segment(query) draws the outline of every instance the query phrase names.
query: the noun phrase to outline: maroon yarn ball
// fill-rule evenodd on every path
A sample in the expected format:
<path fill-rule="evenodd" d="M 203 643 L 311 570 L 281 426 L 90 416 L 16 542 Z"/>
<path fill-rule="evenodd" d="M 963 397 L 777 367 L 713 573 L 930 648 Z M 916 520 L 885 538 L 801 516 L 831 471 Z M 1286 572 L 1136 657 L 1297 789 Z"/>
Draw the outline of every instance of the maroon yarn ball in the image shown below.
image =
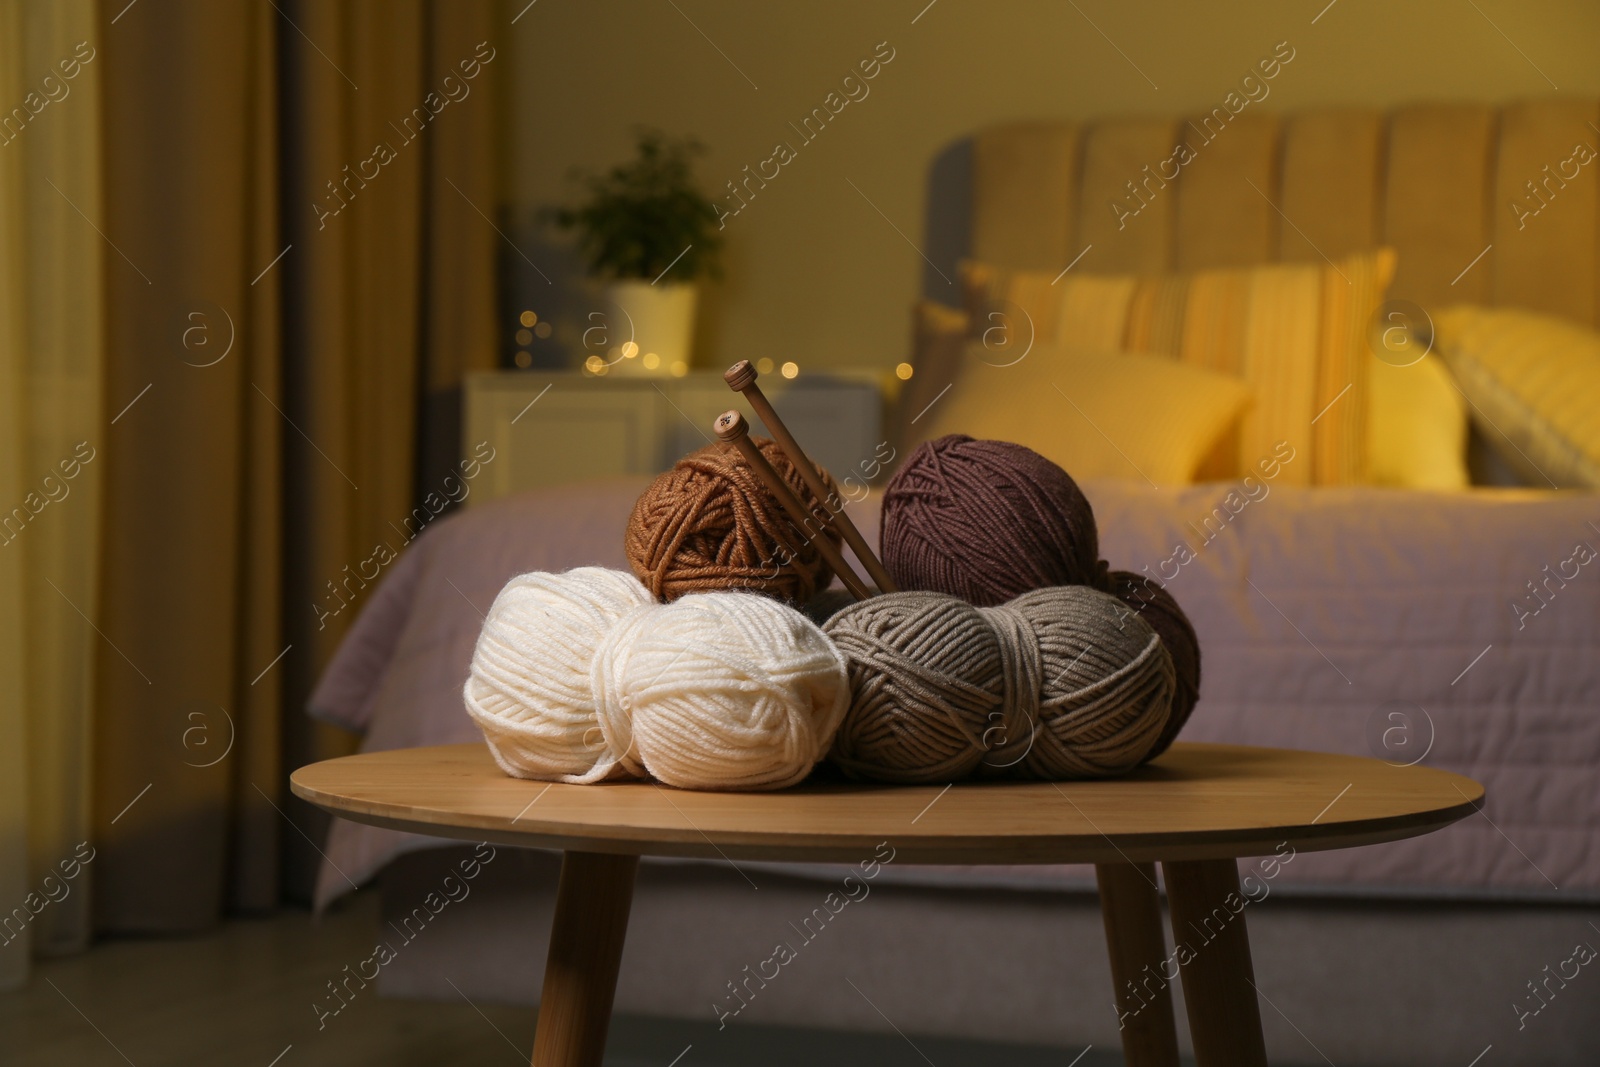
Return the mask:
<path fill-rule="evenodd" d="M 1092 508 L 1074 480 L 1059 466 L 1021 444 L 951 435 L 924 443 L 911 454 L 885 490 L 881 544 L 884 567 L 902 588 L 952 594 L 979 606 L 996 606 L 1034 589 L 1059 585 L 1087 585 L 1116 596 L 1157 632 L 1173 661 L 1176 683 L 1170 719 L 1146 760 L 1165 752 L 1185 724 L 1198 700 L 1201 672 L 1200 648 L 1194 628 L 1174 597 L 1156 581 L 1132 572 L 1112 571 L 1099 557 L 1097 528 Z"/>
<path fill-rule="evenodd" d="M 1201 673 L 1201 657 L 1197 635 L 1190 621 L 1174 597 L 1159 583 L 1142 575 L 1124 571 L 1112 571 L 1110 592 L 1136 613 L 1158 634 L 1169 653 L 1174 665 L 1177 682 L 1168 723 L 1145 760 L 1154 759 L 1168 748 L 1188 719 L 1198 699 Z"/>
<path fill-rule="evenodd" d="M 980 607 L 997 606 L 1033 589 L 1061 585 L 1085 585 L 1109 592 L 1108 566 L 1099 559 L 1097 530 L 1091 506 L 1073 479 L 1055 463 L 1020 444 L 950 434 L 923 444 L 911 453 L 888 485 L 884 494 L 881 545 L 884 566 L 902 589 L 934 591 L 956 596 Z"/>

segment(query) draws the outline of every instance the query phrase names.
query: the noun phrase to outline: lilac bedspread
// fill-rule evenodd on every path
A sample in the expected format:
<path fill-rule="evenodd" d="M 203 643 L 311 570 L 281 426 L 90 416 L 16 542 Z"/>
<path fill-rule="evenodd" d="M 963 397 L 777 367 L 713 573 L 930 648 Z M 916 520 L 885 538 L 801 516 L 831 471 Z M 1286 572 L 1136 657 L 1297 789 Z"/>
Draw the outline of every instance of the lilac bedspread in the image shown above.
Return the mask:
<path fill-rule="evenodd" d="M 1147 572 L 1165 581 L 1194 621 L 1204 653 L 1202 698 L 1182 738 L 1343 752 L 1439 766 L 1473 776 L 1488 788 L 1486 811 L 1428 837 L 1360 849 L 1302 855 L 1281 869 L 1280 884 L 1330 891 L 1578 899 L 1600 896 L 1600 494 L 1486 490 L 1450 495 L 1365 488 L 1300 490 L 1279 487 L 1252 501 L 1219 484 L 1160 491 L 1125 481 L 1084 484 L 1099 520 L 1103 553 L 1115 568 Z M 482 618 L 503 583 L 517 573 L 594 564 L 622 567 L 621 532 L 643 479 L 581 485 L 494 500 L 435 524 L 413 543 L 372 595 L 312 696 L 310 714 L 365 734 L 365 751 L 478 740 L 459 695 Z M 400 852 L 443 842 L 334 820 L 318 890 L 319 904 L 369 878 Z M 1061 886 L 1087 884 L 1083 868 L 916 871 L 919 880 Z M 876 541 L 876 500 L 854 512 L 868 539 Z"/>

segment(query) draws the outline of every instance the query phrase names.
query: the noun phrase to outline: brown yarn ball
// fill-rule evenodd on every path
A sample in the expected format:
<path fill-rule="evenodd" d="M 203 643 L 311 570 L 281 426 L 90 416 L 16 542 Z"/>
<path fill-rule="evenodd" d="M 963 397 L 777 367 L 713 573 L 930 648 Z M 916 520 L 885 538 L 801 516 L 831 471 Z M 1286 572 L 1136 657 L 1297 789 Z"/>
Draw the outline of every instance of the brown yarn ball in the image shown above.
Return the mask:
<path fill-rule="evenodd" d="M 1097 531 L 1092 508 L 1073 479 L 1061 468 L 1035 451 L 1014 443 L 949 435 L 922 444 L 911 453 L 887 486 L 884 494 L 881 545 L 884 566 L 902 589 L 930 590 L 958 596 L 980 606 L 997 606 L 1027 591 L 1048 586 L 1084 585 L 1103 590 L 1108 589 L 1107 565 L 1099 560 Z"/>
<path fill-rule="evenodd" d="M 1166 750 L 1186 723 L 1198 700 L 1201 674 L 1201 654 L 1197 635 L 1190 621 L 1174 597 L 1158 582 L 1143 575 L 1122 571 L 1111 571 L 1111 593 L 1146 622 L 1161 638 L 1172 658 L 1176 676 L 1176 686 L 1170 718 L 1160 738 L 1147 758 L 1154 759 Z"/>
<path fill-rule="evenodd" d="M 1175 684 L 1171 657 L 1153 629 L 1110 596 L 1080 585 L 1035 590 L 1002 606 L 979 609 L 953 596 L 923 591 L 881 595 L 844 609 L 823 626 L 846 660 L 853 697 L 829 758 L 850 777 L 887 782 L 948 782 L 975 775 L 1056 780 L 1124 774 L 1144 761 L 1167 725 Z"/>
<path fill-rule="evenodd" d="M 839 537 L 824 524 L 828 514 L 825 503 L 816 501 L 781 448 L 767 438 L 751 437 L 763 454 L 817 518 L 812 531 L 800 530 L 732 443 L 719 442 L 690 453 L 652 482 L 636 502 L 626 528 L 624 548 L 631 569 L 657 599 L 667 602 L 692 593 L 738 590 L 761 593 L 795 604 L 803 603 L 830 583 L 833 573 L 811 538 L 827 535 L 837 546 Z M 833 498 L 838 489 L 830 475 L 819 467 L 818 471 Z"/>

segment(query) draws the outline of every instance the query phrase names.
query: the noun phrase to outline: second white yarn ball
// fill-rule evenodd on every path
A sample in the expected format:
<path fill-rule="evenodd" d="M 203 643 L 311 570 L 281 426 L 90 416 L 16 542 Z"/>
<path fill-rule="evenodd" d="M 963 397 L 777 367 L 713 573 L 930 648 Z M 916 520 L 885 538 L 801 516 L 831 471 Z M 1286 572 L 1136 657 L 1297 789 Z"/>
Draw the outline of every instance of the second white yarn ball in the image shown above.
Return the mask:
<path fill-rule="evenodd" d="M 635 609 L 619 623 L 596 654 L 590 679 L 600 726 L 621 765 L 634 774 L 647 772 L 665 783 L 683 788 L 743 790 L 780 788 L 800 782 L 827 752 L 849 703 L 849 684 L 844 659 L 820 628 L 795 610 L 769 598 L 744 592 L 687 595 L 670 604 Z"/>

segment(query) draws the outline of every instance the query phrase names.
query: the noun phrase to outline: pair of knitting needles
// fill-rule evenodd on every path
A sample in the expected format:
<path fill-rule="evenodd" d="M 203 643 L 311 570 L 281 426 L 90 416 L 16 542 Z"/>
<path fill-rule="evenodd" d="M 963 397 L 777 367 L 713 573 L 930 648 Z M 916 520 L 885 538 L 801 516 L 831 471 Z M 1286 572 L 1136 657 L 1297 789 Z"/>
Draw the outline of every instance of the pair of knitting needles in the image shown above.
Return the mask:
<path fill-rule="evenodd" d="M 723 375 L 732 391 L 743 394 L 770 432 L 826 514 L 823 527 L 833 529 L 844 539 L 882 592 L 898 591 L 879 559 L 841 506 L 835 509 L 825 483 L 793 435 L 787 429 L 757 383 L 758 373 L 748 360 L 740 360 Z M 858 601 L 871 595 L 870 587 L 848 564 L 839 548 L 827 537 L 814 529 L 818 521 L 814 512 L 804 504 L 749 437 L 749 425 L 740 412 L 729 409 L 715 420 L 712 427 L 720 440 L 734 444 L 774 497 L 779 501 L 801 532 L 816 543 L 820 553 Z"/>

